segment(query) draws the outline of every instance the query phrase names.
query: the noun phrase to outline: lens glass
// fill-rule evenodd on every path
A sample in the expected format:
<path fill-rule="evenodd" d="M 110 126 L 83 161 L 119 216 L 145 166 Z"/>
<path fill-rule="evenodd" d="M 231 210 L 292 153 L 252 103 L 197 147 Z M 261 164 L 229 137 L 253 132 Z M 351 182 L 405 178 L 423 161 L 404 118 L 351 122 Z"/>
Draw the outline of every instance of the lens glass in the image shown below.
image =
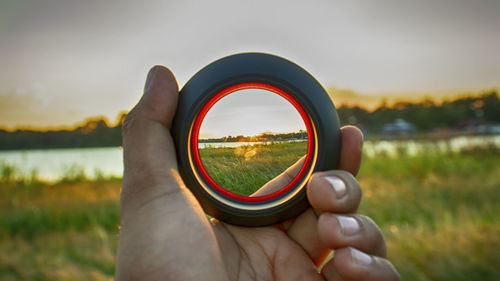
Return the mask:
<path fill-rule="evenodd" d="M 262 196 L 276 192 L 288 185 L 301 169 L 308 150 L 308 136 L 303 117 L 292 103 L 282 96 L 269 90 L 257 88 L 247 88 L 234 91 L 218 100 L 208 111 L 202 121 L 198 135 L 198 149 L 203 167 L 216 184 L 228 191 L 235 194 L 245 196 Z"/>

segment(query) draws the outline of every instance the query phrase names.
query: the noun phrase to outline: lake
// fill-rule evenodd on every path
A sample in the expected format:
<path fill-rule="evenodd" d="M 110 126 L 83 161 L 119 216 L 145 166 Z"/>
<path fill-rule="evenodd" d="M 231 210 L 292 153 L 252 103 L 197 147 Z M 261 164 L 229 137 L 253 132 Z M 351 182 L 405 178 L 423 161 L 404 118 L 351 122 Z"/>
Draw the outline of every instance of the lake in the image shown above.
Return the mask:
<path fill-rule="evenodd" d="M 90 148 L 56 149 L 14 151 L 0 151 L 0 165 L 5 166 L 5 165 L 14 166 L 18 175 L 24 177 L 30 177 L 35 170 L 39 179 L 50 181 L 56 180 L 64 176 L 75 172 L 82 171 L 90 178 L 96 178 L 98 175 L 120 177 L 123 172 L 122 151 L 121 147 L 109 147 L 105 148 Z M 457 151 L 465 147 L 470 146 L 493 145 L 500 148 L 500 135 L 493 136 L 468 136 L 456 137 L 448 140 L 428 141 L 416 141 L 412 140 L 398 141 L 366 141 L 363 148 L 365 153 L 369 156 L 373 156 L 379 153 L 386 153 L 390 155 L 396 155 L 398 150 L 404 148 L 407 153 L 411 155 L 430 148 L 440 150 L 444 150 Z M 243 145 L 251 145 L 256 143 L 241 142 L 243 143 L 200 143 L 200 148 L 211 146 L 216 147 L 235 147 Z"/>
<path fill-rule="evenodd" d="M 3 165 L 7 164 L 15 167 L 17 173 L 24 177 L 30 177 L 34 170 L 41 180 L 51 181 L 56 180 L 65 175 L 78 171 L 84 171 L 89 178 L 95 178 L 98 173 L 105 176 L 121 176 L 123 172 L 122 153 L 121 147 L 108 147 L 104 148 L 84 148 L 62 149 L 29 150 L 19 151 L 0 151 L 0 164 Z"/>

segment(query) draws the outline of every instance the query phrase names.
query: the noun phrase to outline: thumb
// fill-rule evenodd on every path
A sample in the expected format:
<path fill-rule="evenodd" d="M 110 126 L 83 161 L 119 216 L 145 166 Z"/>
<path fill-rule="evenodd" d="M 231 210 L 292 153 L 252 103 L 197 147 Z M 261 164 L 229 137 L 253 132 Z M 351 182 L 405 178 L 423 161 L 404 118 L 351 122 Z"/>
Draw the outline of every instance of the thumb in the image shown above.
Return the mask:
<path fill-rule="evenodd" d="M 183 276 L 188 279 L 196 275 L 196 281 L 201 276 L 206 277 L 215 270 L 219 273 L 223 272 L 222 262 L 216 251 L 218 243 L 201 208 L 195 198 L 184 185 L 177 171 L 174 143 L 169 131 L 177 107 L 178 93 L 177 83 L 171 72 L 164 67 L 154 66 L 149 73 L 143 97 L 126 118 L 123 127 L 124 173 L 121 196 L 120 215 L 121 227 L 116 266 L 116 280 L 147 280 Z M 196 258 L 192 258 L 194 252 L 186 249 L 196 249 Z M 195 268 L 196 270 L 185 270 Z"/>
<path fill-rule="evenodd" d="M 168 129 L 170 129 L 176 111 L 178 98 L 178 86 L 174 76 L 170 70 L 162 66 L 156 65 L 149 71 L 144 89 L 144 94 L 139 102 L 132 111 L 137 113 L 151 121 L 159 123 Z"/>
<path fill-rule="evenodd" d="M 122 131 L 123 139 L 124 169 L 122 197 L 123 203 L 127 203 L 127 195 L 144 191 L 143 189 L 150 189 L 147 193 L 154 192 L 154 188 L 150 188 L 171 179 L 173 171 L 177 170 L 174 145 L 169 130 L 177 107 L 178 95 L 178 87 L 174 76 L 166 67 L 156 66 L 149 71 L 143 95 L 139 102 L 127 115 L 124 122 Z M 145 197 L 155 196 L 151 194 Z"/>
<path fill-rule="evenodd" d="M 303 156 L 292 165 L 289 167 L 282 173 L 271 180 L 265 184 L 258 190 L 250 196 L 262 196 L 270 194 L 280 190 L 290 183 L 297 175 L 302 167 L 304 163 L 306 156 Z"/>

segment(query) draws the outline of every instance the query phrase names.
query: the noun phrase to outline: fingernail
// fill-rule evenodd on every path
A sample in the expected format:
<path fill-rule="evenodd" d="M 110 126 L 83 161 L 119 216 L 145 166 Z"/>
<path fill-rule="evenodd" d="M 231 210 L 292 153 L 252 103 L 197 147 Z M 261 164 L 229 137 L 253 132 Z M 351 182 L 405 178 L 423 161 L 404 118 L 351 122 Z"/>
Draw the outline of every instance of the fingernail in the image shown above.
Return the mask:
<path fill-rule="evenodd" d="M 327 176 L 323 178 L 326 180 L 330 183 L 334 190 L 334 191 L 336 194 L 337 199 L 341 199 L 343 197 L 347 194 L 347 191 L 345 183 L 339 178 L 334 176 Z"/>
<path fill-rule="evenodd" d="M 351 247 L 350 246 L 350 250 L 352 261 L 357 264 L 364 266 L 367 266 L 371 264 L 373 260 L 372 257 L 363 252 Z"/>
<path fill-rule="evenodd" d="M 154 79 L 156 75 L 157 69 L 157 67 L 153 67 L 149 72 L 147 76 L 147 78 L 144 89 L 144 92 L 147 92 L 149 88 L 150 88 L 153 83 Z"/>
<path fill-rule="evenodd" d="M 355 234 L 359 232 L 360 226 L 358 222 L 355 218 L 346 216 L 337 216 L 337 219 L 340 225 L 342 233 L 345 235 L 351 235 Z"/>

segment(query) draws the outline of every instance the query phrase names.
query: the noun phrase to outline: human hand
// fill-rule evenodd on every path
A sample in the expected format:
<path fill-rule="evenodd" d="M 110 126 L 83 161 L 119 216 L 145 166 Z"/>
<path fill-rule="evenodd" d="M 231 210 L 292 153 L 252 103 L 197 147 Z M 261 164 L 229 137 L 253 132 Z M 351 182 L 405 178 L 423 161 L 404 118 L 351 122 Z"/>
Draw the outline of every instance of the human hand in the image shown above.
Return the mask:
<path fill-rule="evenodd" d="M 239 227 L 208 219 L 192 193 L 187 189 L 178 173 L 175 149 L 169 130 L 176 110 L 178 95 L 178 88 L 174 77 L 168 69 L 156 65 L 149 73 L 143 96 L 140 101 L 128 115 L 123 126 L 124 172 L 121 200 L 121 228 L 116 267 L 116 280 L 336 280 L 400 280 L 396 270 L 385 258 L 386 252 L 385 243 L 380 230 L 373 221 L 366 217 L 354 214 L 360 202 L 361 190 L 354 176 L 360 167 L 362 136 L 359 130 L 353 127 L 341 128 L 342 144 L 338 170 L 315 173 L 311 178 L 307 187 L 308 200 L 312 206 L 293 221 L 285 223 L 280 227 Z M 334 258 L 325 265 L 319 274 L 317 267 L 323 263 L 332 249 L 336 250 Z"/>

